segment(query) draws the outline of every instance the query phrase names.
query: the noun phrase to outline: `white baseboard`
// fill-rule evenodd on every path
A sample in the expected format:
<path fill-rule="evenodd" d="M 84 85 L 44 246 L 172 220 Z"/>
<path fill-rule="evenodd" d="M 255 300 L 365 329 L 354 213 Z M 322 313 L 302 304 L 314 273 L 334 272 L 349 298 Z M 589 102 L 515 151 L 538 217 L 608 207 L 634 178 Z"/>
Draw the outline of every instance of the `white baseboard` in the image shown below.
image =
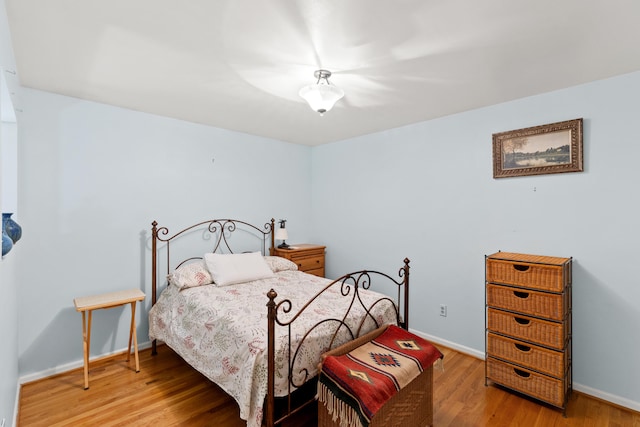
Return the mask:
<path fill-rule="evenodd" d="M 16 393 L 14 405 L 13 420 L 11 426 L 17 427 L 18 425 L 18 412 L 19 408 L 20 390 L 20 383 L 16 384 Z"/>
<path fill-rule="evenodd" d="M 640 402 L 636 402 L 626 398 L 622 397 L 574 382 L 573 387 L 574 390 L 601 400 L 638 412 L 640 412 Z M 479 359 L 485 360 L 485 353 L 481 351 L 454 343 L 435 336 L 411 329 L 411 332 L 426 339 L 427 340 L 436 344 L 440 344 L 444 346 Z"/>
<path fill-rule="evenodd" d="M 412 329 L 410 329 L 411 332 L 427 340 L 436 344 L 440 344 L 444 346 L 479 359 L 484 360 L 485 358 L 485 353 L 469 347 L 463 346 L 453 342 L 428 334 Z"/>
<path fill-rule="evenodd" d="M 574 382 L 573 387 L 574 390 L 579 392 L 616 405 L 638 412 L 640 412 L 640 403 L 612 394 L 608 393 L 580 384 Z"/>
<path fill-rule="evenodd" d="M 84 366 L 84 361 L 82 359 L 65 364 L 57 366 L 46 370 L 21 376 L 18 380 L 19 385 L 27 383 L 52 376 L 61 373 L 70 371 Z M 126 353 L 127 348 L 122 348 L 122 349 L 111 352 L 92 358 L 90 362 L 109 357 L 119 354 Z M 138 350 L 143 350 L 151 347 L 151 341 L 138 344 Z"/>

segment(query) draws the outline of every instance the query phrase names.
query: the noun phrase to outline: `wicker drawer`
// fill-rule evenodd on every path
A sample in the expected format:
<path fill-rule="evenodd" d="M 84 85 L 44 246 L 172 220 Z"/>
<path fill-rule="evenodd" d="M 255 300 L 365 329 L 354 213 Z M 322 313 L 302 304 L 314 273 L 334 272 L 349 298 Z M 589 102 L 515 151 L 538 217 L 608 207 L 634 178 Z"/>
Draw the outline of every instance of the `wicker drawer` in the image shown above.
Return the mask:
<path fill-rule="evenodd" d="M 487 378 L 497 383 L 529 395 L 538 399 L 559 407 L 563 407 L 565 402 L 565 396 L 566 392 L 565 383 L 562 379 L 557 379 L 504 362 L 492 358 L 488 358 L 487 363 Z"/>
<path fill-rule="evenodd" d="M 567 326 L 565 322 L 554 322 L 517 314 L 511 313 L 495 309 L 487 308 L 487 325 L 489 330 L 516 338 L 561 350 L 565 347 L 565 344 L 568 337 L 567 330 Z"/>
<path fill-rule="evenodd" d="M 529 288 L 555 292 L 562 292 L 566 286 L 567 276 L 563 274 L 563 265 L 543 265 L 531 263 L 488 258 L 486 262 L 486 279 L 488 282 L 520 286 Z"/>
<path fill-rule="evenodd" d="M 566 303 L 566 299 L 563 294 L 547 293 L 527 290 L 492 284 L 488 284 L 486 288 L 487 296 L 487 305 L 534 316 L 543 317 L 555 320 L 562 320 L 567 310 Z"/>
<path fill-rule="evenodd" d="M 495 334 L 489 333 L 487 337 L 487 351 L 488 355 L 516 364 L 530 368 L 539 372 L 560 378 L 564 376 L 568 366 L 568 361 L 565 353 L 561 351 L 556 351 L 515 340 Z"/>

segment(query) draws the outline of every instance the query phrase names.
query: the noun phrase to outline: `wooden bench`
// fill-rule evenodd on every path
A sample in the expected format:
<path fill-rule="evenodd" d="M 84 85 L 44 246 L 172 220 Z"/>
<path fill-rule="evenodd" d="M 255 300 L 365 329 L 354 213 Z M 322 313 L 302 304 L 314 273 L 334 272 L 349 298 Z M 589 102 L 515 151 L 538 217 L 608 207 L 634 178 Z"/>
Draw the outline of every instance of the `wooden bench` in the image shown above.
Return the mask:
<path fill-rule="evenodd" d="M 433 422 L 433 363 L 428 366 L 424 366 L 421 373 L 398 391 L 379 409 L 371 419 L 368 427 L 408 426 L 415 427 L 431 426 Z M 362 426 L 361 420 L 341 420 L 336 407 L 332 409 L 324 400 L 321 389 L 322 377 L 319 382 L 318 417 L 318 427 L 338 427 L 346 425 L 350 427 Z M 350 353 L 380 336 L 388 328 L 384 326 L 324 354 L 319 367 L 320 376 L 325 375 L 322 369 L 326 359 L 331 356 L 339 356 Z M 427 342 L 405 330 L 408 340 L 415 337 L 422 343 Z M 441 357 L 441 353 L 434 347 L 427 343 Z M 327 400 L 336 399 L 336 396 L 329 396 Z M 325 395 L 328 390 L 324 390 Z"/>

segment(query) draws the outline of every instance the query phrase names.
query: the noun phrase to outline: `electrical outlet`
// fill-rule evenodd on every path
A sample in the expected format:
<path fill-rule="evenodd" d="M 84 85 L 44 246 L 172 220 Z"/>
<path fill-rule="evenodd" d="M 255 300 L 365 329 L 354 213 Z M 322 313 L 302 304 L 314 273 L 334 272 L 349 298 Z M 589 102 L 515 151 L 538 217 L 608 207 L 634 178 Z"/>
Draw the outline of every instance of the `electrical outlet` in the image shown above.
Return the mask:
<path fill-rule="evenodd" d="M 447 306 L 443 304 L 441 304 L 440 307 L 440 316 L 445 317 L 447 317 Z"/>

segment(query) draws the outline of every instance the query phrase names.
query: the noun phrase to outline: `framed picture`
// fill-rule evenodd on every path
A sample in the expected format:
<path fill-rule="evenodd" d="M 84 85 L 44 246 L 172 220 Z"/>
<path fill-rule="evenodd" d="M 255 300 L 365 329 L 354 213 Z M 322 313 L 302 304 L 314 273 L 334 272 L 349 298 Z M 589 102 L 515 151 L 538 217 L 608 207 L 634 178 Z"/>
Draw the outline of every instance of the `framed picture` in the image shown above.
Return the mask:
<path fill-rule="evenodd" d="M 505 132 L 493 134 L 493 177 L 498 178 L 583 171 L 583 143 L 582 128 L 583 118 Z"/>

